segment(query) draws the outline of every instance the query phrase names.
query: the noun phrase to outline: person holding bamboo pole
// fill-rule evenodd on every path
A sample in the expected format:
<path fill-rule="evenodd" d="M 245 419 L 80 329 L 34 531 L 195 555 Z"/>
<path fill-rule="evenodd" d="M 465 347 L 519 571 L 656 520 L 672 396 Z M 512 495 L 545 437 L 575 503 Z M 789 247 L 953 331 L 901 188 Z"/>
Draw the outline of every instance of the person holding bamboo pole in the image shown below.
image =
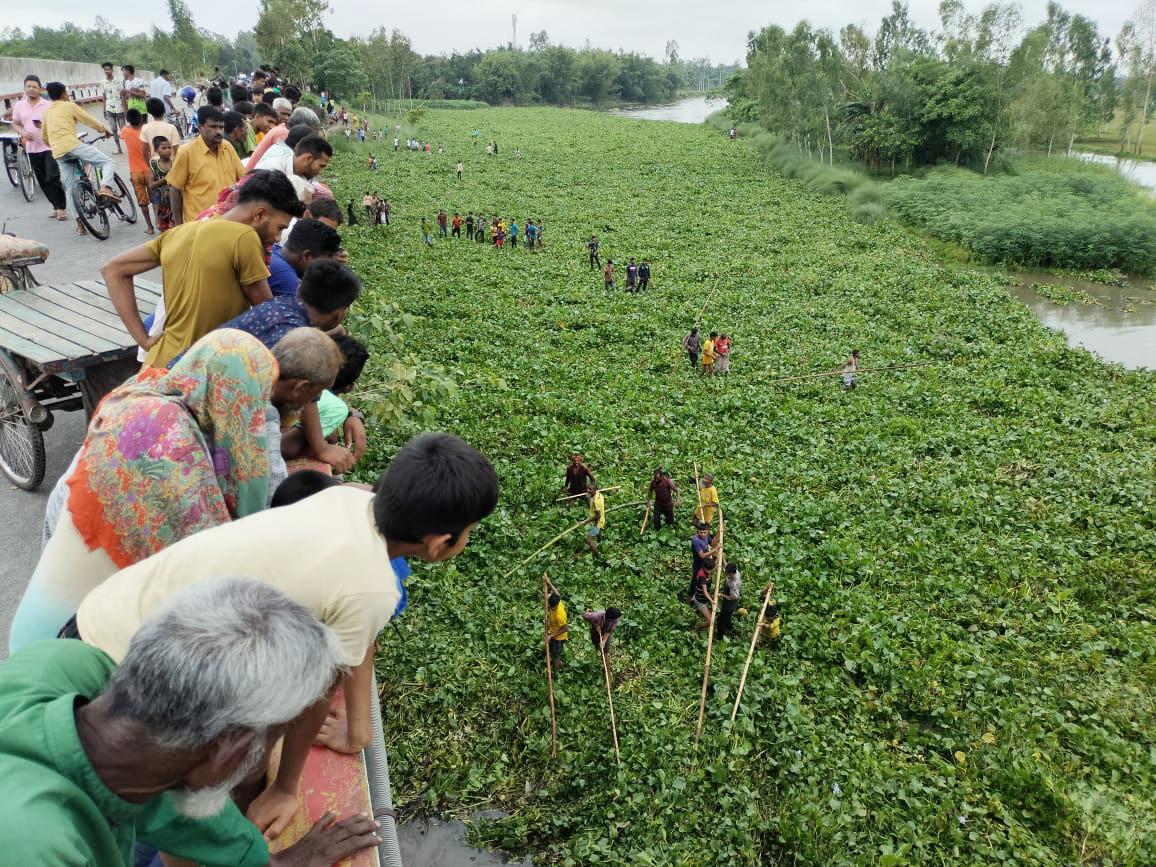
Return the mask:
<path fill-rule="evenodd" d="M 551 665 L 555 674 L 560 672 L 564 663 L 564 655 L 565 643 L 568 639 L 568 623 L 566 607 L 555 589 L 548 595 L 548 607 L 547 630 L 549 642 L 549 652 Z"/>
<path fill-rule="evenodd" d="M 840 367 L 842 375 L 842 386 L 844 390 L 851 390 L 857 388 L 856 375 L 859 369 L 860 352 L 856 348 Z"/>
<path fill-rule="evenodd" d="M 565 482 L 560 491 L 574 498 L 578 498 L 585 494 L 588 485 L 596 483 L 593 473 L 584 462 L 583 457 L 580 453 L 574 453 L 565 472 Z M 571 499 L 570 505 L 576 500 Z"/>
<path fill-rule="evenodd" d="M 605 526 L 605 501 L 604 496 L 596 487 L 594 481 L 590 480 L 587 484 L 588 512 L 588 522 L 590 526 L 587 531 L 586 544 L 594 556 L 598 556 L 598 547 L 597 540 Z"/>
<path fill-rule="evenodd" d="M 711 573 L 715 570 L 717 563 L 716 558 L 708 556 L 702 560 L 702 565 L 692 579 L 690 587 L 689 602 L 702 618 L 694 624 L 694 631 L 698 632 L 704 628 L 709 629 L 712 622 L 712 607 L 715 601 L 710 592 Z"/>
<path fill-rule="evenodd" d="M 718 492 L 713 483 L 713 475 L 708 473 L 703 475 L 698 492 L 698 506 L 695 513 L 695 520 L 712 526 L 720 502 Z"/>
<path fill-rule="evenodd" d="M 591 643 L 605 656 L 609 654 L 611 635 L 619 624 L 621 613 L 617 607 L 612 606 L 603 610 L 587 611 L 583 613 L 583 618 L 589 625 Z"/>
<path fill-rule="evenodd" d="M 712 548 L 712 537 L 710 531 L 710 525 L 700 521 L 696 526 L 696 534 L 692 537 L 690 545 L 692 554 L 692 579 L 703 567 L 704 560 L 713 555 L 717 549 Z"/>
<path fill-rule="evenodd" d="M 716 631 L 720 637 L 725 637 L 733 630 L 733 615 L 738 610 L 741 600 L 741 576 L 736 563 L 728 562 L 724 568 L 725 578 L 721 593 L 719 613 Z"/>

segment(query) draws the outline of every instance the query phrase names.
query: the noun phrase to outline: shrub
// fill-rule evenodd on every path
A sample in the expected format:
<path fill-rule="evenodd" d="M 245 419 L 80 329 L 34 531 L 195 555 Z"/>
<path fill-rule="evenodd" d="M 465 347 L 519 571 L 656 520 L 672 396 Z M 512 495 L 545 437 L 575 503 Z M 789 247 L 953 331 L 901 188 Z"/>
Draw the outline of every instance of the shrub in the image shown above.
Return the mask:
<path fill-rule="evenodd" d="M 984 177 L 962 169 L 940 168 L 930 171 L 924 179 L 899 178 L 887 188 L 887 205 L 905 220 L 946 241 L 966 246 L 978 258 L 989 263 L 1052 268 L 1118 268 L 1139 273 L 1151 273 L 1156 266 L 1156 210 L 1147 198 L 1114 171 L 1075 160 L 1025 160 L 1010 174 Z"/>

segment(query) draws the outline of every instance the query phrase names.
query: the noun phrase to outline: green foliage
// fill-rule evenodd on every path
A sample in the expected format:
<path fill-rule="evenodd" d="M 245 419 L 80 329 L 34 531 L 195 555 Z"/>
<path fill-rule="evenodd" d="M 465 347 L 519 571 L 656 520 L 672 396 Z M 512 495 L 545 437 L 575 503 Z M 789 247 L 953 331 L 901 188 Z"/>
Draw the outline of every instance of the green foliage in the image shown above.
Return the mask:
<path fill-rule="evenodd" d="M 1111 169 L 1090 165 L 1079 160 L 1055 160 L 1031 162 L 1014 174 L 983 177 L 967 171 L 945 168 L 932 170 L 924 179 L 900 178 L 887 186 L 887 205 L 905 220 L 945 240 L 967 246 L 981 261 L 1014 265 L 1069 268 L 1116 268 L 1144 274 L 1156 269 L 1156 213 L 1150 200 Z"/>
<path fill-rule="evenodd" d="M 337 43 L 317 58 L 313 66 L 313 88 L 318 91 L 327 90 L 333 99 L 349 100 L 364 92 L 369 86 L 368 78 L 362 68 L 359 55 L 353 47 L 343 43 Z"/>
<path fill-rule="evenodd" d="M 1156 440 L 1155 375 L 1106 366 L 1045 329 L 989 275 L 940 266 L 912 233 L 885 221 L 869 226 L 850 221 L 842 202 L 768 170 L 749 138 L 732 145 L 710 129 L 539 108 L 472 113 L 429 112 L 422 135 L 447 145 L 444 156 L 386 152 L 376 173 L 359 157 L 339 156 L 329 170 L 342 201 L 377 187 L 393 203 L 394 226 L 342 231 L 367 288 L 350 325 L 377 349 L 363 389 L 371 394 L 391 351 L 373 316 L 395 302 L 411 319 L 382 314 L 426 367 L 442 367 L 461 390 L 438 405 L 436 427 L 459 433 L 493 457 L 503 483 L 502 502 L 457 560 L 415 567 L 406 615 L 381 637 L 380 676 L 396 801 L 463 816 L 486 804 L 510 815 L 475 826 L 472 841 L 531 854 L 541 864 L 1149 864 L 1156 861 L 1156 643 L 1156 534 L 1152 463 Z M 738 619 L 737 635 L 716 645 L 703 743 L 691 745 L 705 647 L 686 604 L 689 478 L 694 462 L 714 472 L 728 520 L 728 553 L 743 566 L 747 602 L 774 579 L 784 614 L 783 644 L 756 653 L 736 726 L 726 725 L 754 618 Z M 639 536 L 640 512 L 611 513 L 596 563 L 574 535 L 507 579 L 509 568 L 580 516 L 553 503 L 570 449 L 586 453 L 601 483 L 623 485 L 607 505 L 640 500 L 654 465 L 667 465 L 684 490 L 678 530 Z M 614 660 L 623 767 L 614 764 L 600 665 L 580 627 L 571 632 L 566 668 L 556 682 L 560 755 L 552 761 L 542 642 L 542 571 L 561 588 L 575 623 L 585 608 L 618 603 L 625 611 Z M 441 207 L 544 219 L 546 246 L 536 254 L 448 240 L 423 248 L 418 223 Z M 728 329 L 734 339 L 730 378 L 704 381 L 687 370 L 679 341 L 709 296 L 703 325 Z M 607 257 L 648 256 L 655 266 L 650 293 L 608 295 L 585 261 L 584 240 L 597 230 Z M 936 366 L 864 376 L 860 389 L 845 394 L 831 378 L 774 384 L 782 376 L 832 369 L 854 345 L 868 367 L 931 361 Z M 408 432 L 374 427 L 365 478 L 382 469 Z M 468 138 L 475 124 L 503 143 L 501 157 L 480 157 Z"/>

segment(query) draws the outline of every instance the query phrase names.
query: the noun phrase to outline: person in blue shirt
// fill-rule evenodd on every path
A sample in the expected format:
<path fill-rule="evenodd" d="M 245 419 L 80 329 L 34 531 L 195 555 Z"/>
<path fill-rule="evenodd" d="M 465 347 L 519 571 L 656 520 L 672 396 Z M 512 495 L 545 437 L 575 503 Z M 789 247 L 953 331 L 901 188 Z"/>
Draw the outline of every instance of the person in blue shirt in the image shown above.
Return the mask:
<path fill-rule="evenodd" d="M 269 264 L 270 274 L 268 282 L 274 297 L 296 297 L 301 277 L 312 262 L 321 259 L 334 259 L 341 249 L 341 238 L 336 230 L 317 219 L 299 219 L 294 224 L 284 245 L 274 245 Z"/>
<path fill-rule="evenodd" d="M 312 262 L 305 271 L 295 297 L 279 297 L 258 305 L 220 326 L 244 331 L 254 336 L 270 349 L 288 332 L 298 327 L 312 327 L 329 332 L 342 323 L 351 305 L 359 297 L 362 286 L 360 279 L 347 267 L 332 259 L 320 259 Z M 323 434 L 317 403 L 309 403 L 301 412 L 301 424 L 309 448 L 318 459 L 334 467 L 335 472 L 343 473 L 351 469 L 356 460 L 354 453 L 344 446 L 327 443 Z"/>
<path fill-rule="evenodd" d="M 509 230 L 509 235 L 510 245 L 513 249 L 517 247 L 519 227 L 515 219 L 511 219 Z"/>

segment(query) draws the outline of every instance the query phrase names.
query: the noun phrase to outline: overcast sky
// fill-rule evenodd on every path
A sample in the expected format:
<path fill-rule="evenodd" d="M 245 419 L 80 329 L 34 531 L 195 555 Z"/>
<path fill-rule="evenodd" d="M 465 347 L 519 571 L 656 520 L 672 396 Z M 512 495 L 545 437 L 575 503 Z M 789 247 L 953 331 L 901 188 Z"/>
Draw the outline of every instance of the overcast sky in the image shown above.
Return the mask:
<path fill-rule="evenodd" d="M 511 14 L 517 14 L 518 43 L 526 47 L 530 33 L 546 29 L 552 42 L 580 46 L 588 39 L 596 47 L 632 49 L 661 58 L 667 40 L 677 40 L 683 58 L 706 56 L 719 63 L 744 59 L 747 32 L 774 22 L 789 29 L 802 17 L 834 30 L 851 21 L 873 31 L 890 7 L 890 0 L 830 0 L 819 5 L 777 2 L 763 4 L 746 0 L 449 0 L 392 0 L 330 0 L 329 28 L 342 37 L 366 33 L 378 26 L 399 29 L 409 36 L 419 54 L 442 53 L 503 45 L 511 40 Z M 38 0 L 34 3 L 5 2 L 0 27 L 54 26 L 66 21 L 90 27 L 99 13 L 128 34 L 148 29 L 154 24 L 166 29 L 170 26 L 163 1 L 147 4 L 158 13 L 147 18 L 139 12 L 146 4 L 93 4 L 87 0 Z M 256 23 L 258 0 L 187 0 L 200 27 L 231 35 Z M 1065 0 L 1064 8 L 1095 19 L 1102 33 L 1114 37 L 1139 0 Z M 938 0 L 910 0 L 911 15 L 921 27 L 936 28 Z M 1022 2 L 1025 23 L 1033 24 L 1043 19 L 1046 0 Z M 968 3 L 973 12 L 983 3 Z"/>

